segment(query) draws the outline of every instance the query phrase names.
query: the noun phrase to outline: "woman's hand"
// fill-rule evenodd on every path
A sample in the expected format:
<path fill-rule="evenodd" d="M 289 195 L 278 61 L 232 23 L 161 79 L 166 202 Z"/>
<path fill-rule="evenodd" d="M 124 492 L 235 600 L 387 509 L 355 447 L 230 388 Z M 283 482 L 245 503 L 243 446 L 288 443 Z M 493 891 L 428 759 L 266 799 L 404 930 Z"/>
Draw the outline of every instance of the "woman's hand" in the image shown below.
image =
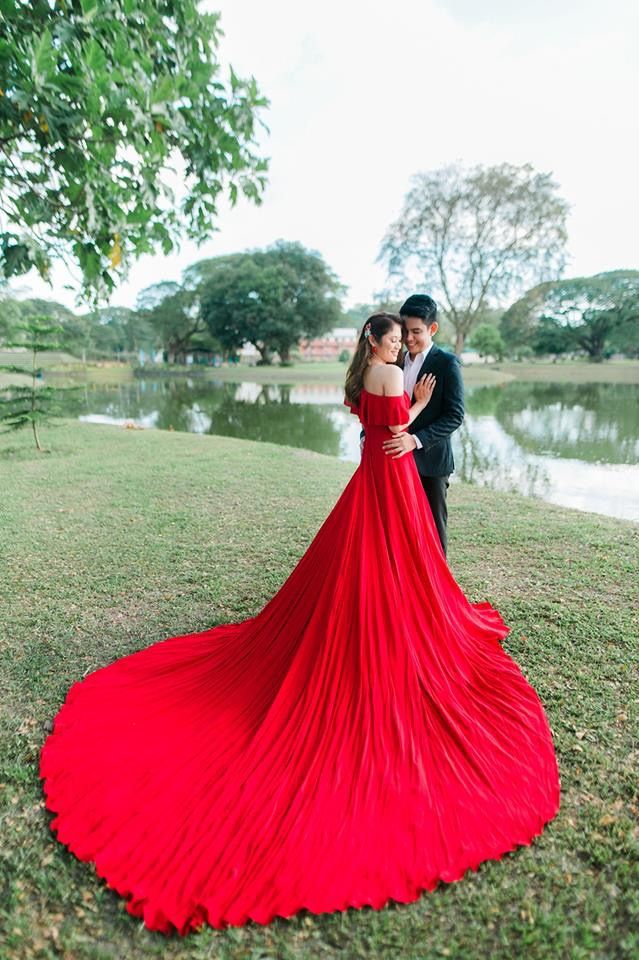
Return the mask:
<path fill-rule="evenodd" d="M 432 396 L 436 383 L 436 377 L 432 374 L 427 374 L 416 383 L 414 390 L 414 394 L 415 402 L 423 406 L 427 406 Z"/>

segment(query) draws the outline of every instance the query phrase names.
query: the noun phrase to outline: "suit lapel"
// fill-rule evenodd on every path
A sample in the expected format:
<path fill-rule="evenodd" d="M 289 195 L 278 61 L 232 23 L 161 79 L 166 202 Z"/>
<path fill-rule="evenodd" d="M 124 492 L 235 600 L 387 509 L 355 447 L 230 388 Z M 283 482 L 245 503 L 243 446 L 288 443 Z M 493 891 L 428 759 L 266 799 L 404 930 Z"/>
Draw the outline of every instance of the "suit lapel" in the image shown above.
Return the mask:
<path fill-rule="evenodd" d="M 436 354 L 440 352 L 438 347 L 434 344 L 433 345 L 424 359 L 417 375 L 415 382 L 416 383 L 426 374 L 430 371 L 430 366 Z M 414 398 L 414 390 L 411 399 L 411 403 L 413 402 Z"/>

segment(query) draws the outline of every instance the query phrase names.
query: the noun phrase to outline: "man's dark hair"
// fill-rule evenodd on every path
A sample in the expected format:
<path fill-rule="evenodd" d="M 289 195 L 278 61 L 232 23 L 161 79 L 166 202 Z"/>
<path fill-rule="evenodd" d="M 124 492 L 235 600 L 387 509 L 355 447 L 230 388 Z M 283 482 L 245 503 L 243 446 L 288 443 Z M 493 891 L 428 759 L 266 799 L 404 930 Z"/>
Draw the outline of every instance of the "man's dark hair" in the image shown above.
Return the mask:
<path fill-rule="evenodd" d="M 418 317 L 428 324 L 435 323 L 437 316 L 437 304 L 430 296 L 421 294 L 416 294 L 410 296 L 401 307 L 399 312 L 401 317 Z"/>

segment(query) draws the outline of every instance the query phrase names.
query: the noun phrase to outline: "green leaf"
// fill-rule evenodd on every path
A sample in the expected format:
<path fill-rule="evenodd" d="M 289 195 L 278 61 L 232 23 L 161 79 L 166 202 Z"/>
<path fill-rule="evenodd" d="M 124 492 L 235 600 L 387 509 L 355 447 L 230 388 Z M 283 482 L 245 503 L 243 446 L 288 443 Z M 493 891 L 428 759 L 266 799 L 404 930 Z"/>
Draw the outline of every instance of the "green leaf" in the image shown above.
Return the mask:
<path fill-rule="evenodd" d="M 16 423 L 19 421 L 27 421 L 31 419 L 33 411 L 28 408 L 22 410 L 16 411 L 3 415 L 0 419 L 3 423 L 11 425 Z"/>
<path fill-rule="evenodd" d="M 151 96 L 151 103 L 156 104 L 163 104 L 173 98 L 176 90 L 176 82 L 174 78 L 166 74 L 156 86 L 153 90 Z"/>
<path fill-rule="evenodd" d="M 85 63 L 91 73 L 97 78 L 104 72 L 107 62 L 106 56 L 99 43 L 93 37 L 86 46 L 84 53 Z"/>
<path fill-rule="evenodd" d="M 55 52 L 53 48 L 51 34 L 49 30 L 45 29 L 40 36 L 34 48 L 32 63 L 37 86 L 42 86 L 46 80 L 50 78 L 55 70 L 56 62 Z"/>
<path fill-rule="evenodd" d="M 3 371 L 26 375 L 32 375 L 32 367 L 21 366 L 14 364 L 0 364 L 0 370 L 5 370 Z"/>
<path fill-rule="evenodd" d="M 46 279 L 52 257 L 69 256 L 81 269 L 85 293 L 94 301 L 105 296 L 124 273 L 104 272 L 106 254 L 112 243 L 109 233 L 128 224 L 127 253 L 129 257 L 170 247 L 180 234 L 202 242 L 215 229 L 216 211 L 204 202 L 222 192 L 234 200 L 243 192 L 257 202 L 264 187 L 253 139 L 260 102 L 256 85 L 233 74 L 232 87 L 218 54 L 219 16 L 202 13 L 196 0 L 156 5 L 148 0 L 115 0 L 112 5 L 93 0 L 37 0 L 33 3 L 0 0 L 0 9 L 10 11 L 8 30 L 0 29 L 0 132 L 7 148 L 0 158 L 0 190 L 25 235 L 0 233 L 0 277 L 20 276 L 33 267 Z M 168 202 L 162 186 L 175 157 L 178 166 L 188 170 L 185 187 L 184 215 Z M 169 224 L 170 237 L 155 227 Z M 19 184 L 12 170 L 22 171 Z"/>
<path fill-rule="evenodd" d="M 27 391 L 19 392 L 13 388 L 7 388 L 11 392 L 11 396 L 4 396 L 0 402 L 3 405 L 10 406 L 14 408 L 28 400 L 30 402 L 33 391 L 31 387 Z"/>
<path fill-rule="evenodd" d="M 98 0 L 81 0 L 81 4 L 85 20 L 89 22 L 97 15 L 99 7 Z"/>
<path fill-rule="evenodd" d="M 9 433 L 22 427 L 27 425 L 29 421 L 20 421 L 17 423 L 9 425 L 3 424 L 4 429 L 0 430 L 0 434 L 4 434 Z"/>
<path fill-rule="evenodd" d="M 0 235 L 0 275 L 3 274 L 7 277 L 15 276 L 23 274 L 29 271 L 33 265 L 30 247 L 23 243 L 17 243 L 3 242 Z"/>
<path fill-rule="evenodd" d="M 93 280 L 100 274 L 100 259 L 94 251 L 85 251 L 80 259 L 84 272 L 89 280 Z"/>
<path fill-rule="evenodd" d="M 125 37 L 118 37 L 115 42 L 113 50 L 113 59 L 120 69 L 118 69 L 111 74 L 119 82 L 124 82 L 128 72 L 123 68 L 130 67 L 134 62 L 134 55 L 132 47 L 127 41 Z"/>

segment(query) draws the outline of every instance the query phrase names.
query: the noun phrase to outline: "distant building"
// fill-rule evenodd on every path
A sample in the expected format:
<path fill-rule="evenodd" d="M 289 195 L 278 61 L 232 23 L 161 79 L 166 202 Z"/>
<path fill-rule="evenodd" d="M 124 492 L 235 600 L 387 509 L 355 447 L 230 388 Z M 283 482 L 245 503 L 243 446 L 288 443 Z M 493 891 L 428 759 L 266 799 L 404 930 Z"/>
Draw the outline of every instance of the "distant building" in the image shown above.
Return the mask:
<path fill-rule="evenodd" d="M 245 342 L 241 349 L 239 351 L 240 363 L 251 365 L 256 365 L 261 355 L 253 343 Z"/>
<path fill-rule="evenodd" d="M 355 350 L 358 332 L 356 328 L 336 328 L 321 337 L 310 340 L 301 340 L 298 348 L 301 359 L 305 361 L 318 360 L 337 360 L 341 354 L 346 350 L 351 356 Z"/>
<path fill-rule="evenodd" d="M 485 362 L 485 359 L 478 351 L 470 349 L 464 349 L 460 356 L 460 361 L 464 364 L 470 365 Z"/>

